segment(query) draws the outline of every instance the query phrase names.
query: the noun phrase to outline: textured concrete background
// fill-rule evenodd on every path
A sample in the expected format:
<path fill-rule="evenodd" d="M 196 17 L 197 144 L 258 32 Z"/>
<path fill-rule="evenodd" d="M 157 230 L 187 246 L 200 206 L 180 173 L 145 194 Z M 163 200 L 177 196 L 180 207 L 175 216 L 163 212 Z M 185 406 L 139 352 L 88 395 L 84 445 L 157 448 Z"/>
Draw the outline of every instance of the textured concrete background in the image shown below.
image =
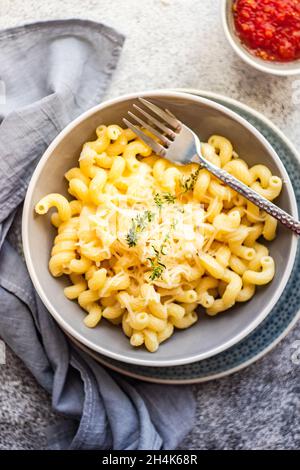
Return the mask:
<path fill-rule="evenodd" d="M 71 17 L 80 17 L 105 22 L 126 34 L 127 38 L 118 68 L 107 94 L 107 98 L 138 90 L 172 87 L 191 87 L 214 91 L 238 99 L 262 112 L 276 123 L 296 145 L 300 146 L 300 101 L 295 93 L 295 87 L 300 90 L 300 83 L 294 78 L 289 79 L 266 76 L 248 67 L 237 58 L 227 44 L 220 25 L 219 0 L 32 0 L 0 0 L 0 27 L 8 27 L 35 20 Z M 300 391 L 300 366 L 294 365 L 291 360 L 293 342 L 300 338 L 299 324 L 274 351 L 258 363 L 228 378 L 194 387 L 198 402 L 196 426 L 180 448 L 187 449 L 295 449 L 300 447 Z M 40 449 L 46 446 L 45 429 L 57 418 L 52 414 L 50 399 L 29 374 L 20 361 L 11 352 L 7 350 L 7 364 L 0 366 L 0 449 Z"/>

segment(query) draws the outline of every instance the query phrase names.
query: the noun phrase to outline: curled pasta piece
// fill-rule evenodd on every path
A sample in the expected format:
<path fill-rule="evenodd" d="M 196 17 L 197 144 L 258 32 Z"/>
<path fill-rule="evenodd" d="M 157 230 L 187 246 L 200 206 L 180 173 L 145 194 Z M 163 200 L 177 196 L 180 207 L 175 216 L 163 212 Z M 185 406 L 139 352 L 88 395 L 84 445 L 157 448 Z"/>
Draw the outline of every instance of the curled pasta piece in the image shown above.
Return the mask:
<path fill-rule="evenodd" d="M 236 209 L 241 206 L 244 206 L 246 203 L 246 199 L 242 196 L 240 194 L 236 193 L 232 198 L 232 203 L 234 204 L 235 208 Z"/>
<path fill-rule="evenodd" d="M 159 346 L 158 336 L 157 333 L 149 329 L 145 329 L 143 332 L 144 336 L 145 345 L 147 349 L 151 352 L 156 352 Z"/>
<path fill-rule="evenodd" d="M 222 279 L 227 283 L 228 283 L 224 293 L 222 299 L 226 305 L 234 304 L 236 300 L 236 298 L 242 287 L 242 280 L 240 276 L 229 269 L 226 269 L 224 278 Z"/>
<path fill-rule="evenodd" d="M 272 241 L 274 238 L 275 240 L 276 234 L 277 224 L 278 224 L 276 219 L 268 214 L 266 214 L 265 222 L 262 230 L 262 234 L 265 239 L 269 241 Z"/>
<path fill-rule="evenodd" d="M 92 305 L 89 309 L 88 315 L 84 318 L 84 322 L 87 327 L 89 328 L 93 328 L 97 326 L 100 321 L 102 317 L 102 311 L 100 306 L 96 304 L 92 304 Z"/>
<path fill-rule="evenodd" d="M 264 285 L 268 283 L 273 279 L 275 272 L 275 264 L 273 258 L 269 256 L 265 256 L 260 259 L 262 269 L 260 272 L 248 270 L 244 272 L 243 277 L 243 282 L 256 285 Z"/>
<path fill-rule="evenodd" d="M 208 191 L 211 195 L 220 199 L 220 200 L 227 201 L 231 201 L 232 195 L 231 189 L 228 187 L 215 180 L 211 180 L 209 185 L 208 187 Z"/>
<path fill-rule="evenodd" d="M 202 202 L 205 196 L 207 191 L 210 184 L 211 178 L 210 173 L 206 170 L 202 169 L 198 174 L 198 176 L 194 187 L 193 194 L 193 195 L 197 201 Z"/>
<path fill-rule="evenodd" d="M 105 268 L 101 268 L 101 269 L 95 271 L 92 275 L 88 282 L 89 289 L 92 290 L 99 290 L 104 286 L 106 279 L 107 271 Z"/>
<path fill-rule="evenodd" d="M 145 312 L 134 313 L 129 311 L 128 314 L 128 319 L 129 325 L 135 330 L 139 330 L 137 331 L 143 330 L 148 327 L 149 323 L 149 316 L 150 315 Z"/>
<path fill-rule="evenodd" d="M 186 311 L 185 310 L 181 305 L 174 303 L 169 303 L 167 306 L 167 312 L 168 316 L 174 318 L 178 320 L 182 319 L 185 315 Z"/>
<path fill-rule="evenodd" d="M 241 224 L 239 227 L 232 231 L 225 234 L 224 235 L 221 241 L 224 241 L 228 243 L 231 242 L 231 243 L 242 244 L 245 240 L 249 234 L 249 227 L 245 225 Z"/>
<path fill-rule="evenodd" d="M 269 252 L 268 248 L 265 246 L 261 244 L 256 242 L 253 247 L 255 251 L 255 254 L 253 258 L 248 264 L 248 268 L 249 270 L 258 271 L 261 267 L 261 261 L 262 257 L 267 256 L 268 256 Z"/>
<path fill-rule="evenodd" d="M 77 299 L 81 293 L 85 291 L 87 288 L 87 284 L 84 278 L 80 275 L 73 273 L 71 275 L 70 273 L 70 278 L 73 285 L 69 286 L 64 289 L 64 293 L 67 298 L 71 300 Z"/>
<path fill-rule="evenodd" d="M 228 163 L 232 158 L 233 154 L 233 149 L 232 145 L 230 141 L 224 137 L 216 135 L 214 135 L 209 138 L 208 143 L 213 146 L 215 150 L 219 155 L 222 167 Z"/>
<path fill-rule="evenodd" d="M 174 318 L 176 317 L 171 317 L 170 320 L 175 327 L 179 329 L 184 329 L 188 328 L 198 321 L 198 316 L 196 312 L 191 312 L 183 317 L 182 319 Z"/>
<path fill-rule="evenodd" d="M 245 161 L 244 161 L 240 159 L 236 159 L 230 161 L 224 165 L 223 169 L 241 181 L 245 184 L 249 186 L 253 183 L 254 179 L 252 174 L 251 174 Z"/>
<path fill-rule="evenodd" d="M 215 152 L 215 150 L 213 146 L 208 143 L 201 143 L 201 147 L 202 155 L 205 159 L 209 161 L 213 164 L 218 167 L 221 167 L 221 163 L 220 158 Z"/>
<path fill-rule="evenodd" d="M 176 295 L 174 297 L 176 301 L 186 303 L 192 303 L 196 301 L 197 299 L 197 295 L 196 291 L 192 289 L 186 290 L 180 289 Z"/>
<path fill-rule="evenodd" d="M 128 142 L 133 140 L 137 138 L 137 135 L 129 128 L 125 128 L 127 129 L 123 129 L 123 133 L 126 137 L 128 141 Z"/>
<path fill-rule="evenodd" d="M 237 243 L 229 242 L 229 247 L 232 253 L 241 258 L 247 260 L 245 261 L 249 261 L 253 259 L 255 255 L 255 252 L 254 248 L 245 246 L 239 243 Z"/>
<path fill-rule="evenodd" d="M 232 211 L 228 214 L 218 214 L 213 220 L 213 224 L 216 229 L 220 232 L 228 233 L 232 232 L 238 228 L 240 226 L 241 220 L 240 212 L 237 210 L 233 210 L 235 211 Z"/>
<path fill-rule="evenodd" d="M 137 170 L 139 165 L 139 163 L 135 156 L 139 155 L 145 157 L 151 155 L 152 151 L 151 148 L 141 141 L 139 140 L 135 140 L 128 144 L 125 149 L 123 153 L 123 156 L 126 162 L 126 164 L 129 170 L 133 172 Z"/>
<path fill-rule="evenodd" d="M 90 144 L 85 144 L 80 155 L 79 162 L 79 166 L 81 174 L 82 174 L 89 179 L 89 178 L 93 178 L 96 174 L 98 168 L 95 164 L 96 158 L 98 154 L 97 153 L 91 146 Z M 79 179 L 81 179 L 88 187 L 88 182 L 84 181 L 79 175 Z M 71 180 L 70 178 L 69 181 Z"/>
<path fill-rule="evenodd" d="M 261 222 L 262 220 L 261 216 L 260 215 L 260 211 L 259 207 L 255 205 L 249 201 L 247 201 L 246 204 L 247 204 L 247 208 L 245 212 L 246 214 L 246 216 L 249 222 L 254 223 Z"/>
<path fill-rule="evenodd" d="M 252 182 L 259 180 L 260 182 L 261 187 L 265 189 L 268 187 L 270 179 L 271 179 L 272 175 L 271 171 L 264 165 L 259 164 L 254 166 L 249 170 L 252 178 Z"/>
<path fill-rule="evenodd" d="M 83 274 L 87 272 L 90 268 L 92 264 L 91 260 L 83 256 L 82 256 L 78 259 L 72 259 L 70 262 L 70 263 L 69 267 L 72 272 L 79 274 Z"/>
<path fill-rule="evenodd" d="M 245 245 L 249 247 L 252 247 L 258 238 L 261 236 L 263 232 L 264 226 L 262 223 L 257 223 L 259 224 L 254 224 L 253 226 L 249 228 L 249 233 L 244 242 Z"/>
<path fill-rule="evenodd" d="M 74 178 L 70 180 L 69 185 L 68 192 L 74 197 L 86 203 L 90 202 L 89 201 L 89 189 L 88 187 L 82 180 L 77 178 Z"/>
<path fill-rule="evenodd" d="M 123 129 L 119 126 L 117 125 L 109 125 L 106 131 L 108 136 L 110 140 L 116 141 L 122 134 L 123 133 Z"/>
<path fill-rule="evenodd" d="M 164 190 L 169 192 L 172 194 L 174 194 L 176 190 L 177 185 L 181 178 L 181 173 L 178 169 L 174 167 L 171 167 L 166 169 L 163 175 L 161 176 L 160 181 L 161 185 Z"/>
<path fill-rule="evenodd" d="M 216 217 L 216 216 L 220 214 L 223 208 L 223 201 L 218 198 L 212 198 L 210 202 L 207 209 L 206 218 L 211 224 Z"/>
<path fill-rule="evenodd" d="M 167 318 L 167 310 L 166 306 L 157 301 L 153 300 L 150 300 L 148 303 L 148 307 L 151 313 L 156 317 L 163 320 Z"/>
<path fill-rule="evenodd" d="M 243 287 L 237 296 L 236 300 L 238 301 L 236 302 L 245 302 L 249 300 L 254 296 L 255 292 L 256 289 L 254 284 L 250 284 L 245 282 L 243 283 Z"/>
<path fill-rule="evenodd" d="M 104 152 L 100 154 L 98 154 L 95 158 L 95 162 L 99 168 L 100 167 L 106 169 L 110 169 L 113 163 L 114 159 L 105 152 Z"/>
<path fill-rule="evenodd" d="M 110 320 L 112 319 L 119 318 L 121 314 L 125 311 L 124 310 L 118 302 L 117 302 L 110 306 L 106 306 L 103 311 L 103 317 Z"/>
<path fill-rule="evenodd" d="M 212 306 L 214 302 L 215 298 L 211 295 L 210 295 L 209 291 L 218 287 L 218 280 L 213 277 L 208 276 L 204 276 L 200 281 L 197 287 L 196 286 L 196 290 L 198 297 L 198 303 L 204 307 L 204 308 L 208 308 Z"/>
<path fill-rule="evenodd" d="M 100 298 L 100 302 L 103 307 L 114 306 L 116 303 L 116 297 L 113 295 L 110 296 L 102 298 Z"/>
<path fill-rule="evenodd" d="M 167 160 L 163 159 L 164 158 L 159 158 L 155 163 L 153 166 L 153 175 L 156 181 L 160 182 L 162 177 L 164 173 L 166 168 L 167 168 L 168 164 Z"/>
<path fill-rule="evenodd" d="M 181 304 L 181 305 L 184 309 L 186 314 L 190 313 L 197 310 L 198 306 L 198 302 L 193 302 L 195 303 L 185 304 Z"/>
<path fill-rule="evenodd" d="M 144 333 L 141 331 L 133 331 L 132 335 L 130 338 L 130 344 L 135 347 L 137 347 L 143 345 L 145 340 Z"/>
<path fill-rule="evenodd" d="M 109 145 L 106 150 L 107 155 L 111 157 L 114 157 L 122 154 L 124 151 L 128 143 L 128 139 L 125 132 L 123 131 L 114 142 Z"/>
<path fill-rule="evenodd" d="M 214 301 L 214 297 L 207 292 L 203 292 L 203 293 L 199 295 L 198 303 L 206 309 L 211 307 L 213 305 Z"/>
<path fill-rule="evenodd" d="M 130 338 L 132 335 L 133 334 L 133 330 L 129 323 L 128 318 L 128 313 L 126 313 L 123 315 L 122 322 L 122 328 L 125 335 Z"/>
<path fill-rule="evenodd" d="M 103 124 L 99 125 L 96 129 L 96 132 L 97 138 L 101 137 L 102 135 L 107 133 L 107 126 Z"/>
<path fill-rule="evenodd" d="M 79 215 L 82 209 L 82 205 L 81 201 L 78 201 L 75 199 L 68 204 L 70 204 L 71 214 L 71 218 L 72 216 L 74 221 L 74 216 L 75 216 Z M 58 228 L 63 222 L 59 216 L 58 212 L 53 212 L 55 213 L 51 215 L 51 222 L 54 227 Z"/>
<path fill-rule="evenodd" d="M 68 273 L 70 272 L 68 268 L 68 267 L 70 263 L 74 257 L 74 253 L 71 251 L 65 251 L 67 252 L 63 252 L 56 254 L 50 258 L 49 263 L 49 270 L 54 277 L 58 277 L 63 275 L 64 273 Z"/>
<path fill-rule="evenodd" d="M 77 200 L 73 200 L 69 203 L 70 205 L 71 213 L 72 217 L 77 216 L 79 216 L 82 210 L 83 206 L 81 201 Z"/>
<path fill-rule="evenodd" d="M 171 337 L 174 331 L 174 326 L 172 323 L 168 322 L 165 328 L 157 334 L 157 336 L 159 344 Z"/>
<path fill-rule="evenodd" d="M 239 275 L 242 276 L 245 271 L 247 270 L 247 266 L 246 262 L 237 256 L 233 254 L 231 254 L 229 261 L 229 267 L 235 272 Z"/>
<path fill-rule="evenodd" d="M 219 247 L 216 253 L 216 261 L 220 263 L 224 268 L 228 266 L 230 257 L 231 256 L 231 252 L 229 248 L 230 247 L 224 246 Z"/>
<path fill-rule="evenodd" d="M 149 314 L 149 318 L 147 327 L 152 330 L 156 332 L 160 332 L 164 330 L 166 327 L 167 323 L 164 319 L 160 319 L 157 317 L 153 315 Z"/>
<path fill-rule="evenodd" d="M 94 305 L 95 301 L 99 300 L 100 297 L 98 292 L 94 291 L 90 291 L 89 289 L 79 294 L 78 301 L 79 304 L 84 310 L 89 311 L 92 306 Z"/>
<path fill-rule="evenodd" d="M 160 294 L 155 290 L 154 286 L 146 283 L 145 283 L 140 286 L 141 295 L 145 300 L 146 304 L 147 304 L 151 302 L 159 303 L 160 305 Z"/>
<path fill-rule="evenodd" d="M 108 253 L 104 250 L 102 246 L 95 240 L 87 243 L 82 244 L 80 247 L 80 252 L 82 256 L 92 261 L 101 263 L 100 262 L 109 257 Z"/>
<path fill-rule="evenodd" d="M 63 196 L 59 194 L 55 193 L 51 193 L 40 200 L 35 206 L 35 210 L 38 214 L 42 215 L 46 214 L 51 207 L 56 207 L 59 216 L 62 221 L 68 221 L 71 217 L 71 212 L 70 205 L 67 199 Z"/>
<path fill-rule="evenodd" d="M 237 297 L 240 292 L 242 288 L 243 283 L 242 282 L 242 278 L 237 274 L 226 268 L 225 274 L 223 280 L 228 283 L 221 299 L 216 299 L 211 307 L 207 309 L 207 314 L 213 316 L 221 312 L 230 308 L 236 303 Z"/>
<path fill-rule="evenodd" d="M 76 257 L 77 232 L 78 218 L 72 218 L 60 225 L 58 230 L 58 234 L 55 238 L 54 245 L 52 249 L 51 256 L 49 263 L 49 269 L 51 273 L 55 278 L 64 274 L 69 274 L 72 272 L 70 268 L 70 264 Z"/>
<path fill-rule="evenodd" d="M 100 292 L 102 297 L 103 296 L 107 296 L 111 294 L 111 292 L 118 290 L 124 290 L 128 288 L 130 283 L 130 279 L 128 274 L 124 272 L 125 273 L 119 273 L 116 275 L 111 277 L 107 277 L 105 281 L 104 285 Z"/>
<path fill-rule="evenodd" d="M 96 174 L 92 180 L 90 184 L 88 189 L 89 193 L 89 196 L 91 200 L 96 206 L 102 203 L 101 197 L 104 186 L 107 180 L 107 174 L 105 170 L 99 168 Z"/>
<path fill-rule="evenodd" d="M 122 176 L 126 166 L 126 162 L 124 158 L 120 156 L 118 156 L 114 158 L 112 165 L 108 174 L 108 179 L 111 181 L 115 181 Z"/>
<path fill-rule="evenodd" d="M 217 262 L 215 258 L 208 254 L 204 253 L 202 253 L 199 257 L 200 262 L 207 272 L 213 277 L 217 279 L 222 279 L 224 276 L 225 271 L 223 266 L 219 263 Z"/>
<path fill-rule="evenodd" d="M 272 176 L 269 181 L 269 184 L 267 188 L 263 188 L 258 182 L 254 182 L 251 186 L 252 189 L 257 192 L 262 196 L 271 201 L 278 197 L 282 189 L 282 181 L 279 177 L 275 176 Z"/>
<path fill-rule="evenodd" d="M 78 179 L 82 181 L 86 186 L 88 186 L 90 182 L 90 178 L 83 173 L 80 168 L 76 167 L 75 167 L 73 168 L 72 168 L 65 173 L 65 177 L 69 182 L 73 179 Z"/>
<path fill-rule="evenodd" d="M 84 145 L 90 146 L 89 147 L 99 154 L 103 153 L 108 147 L 110 143 L 110 139 L 107 132 L 107 127 L 105 130 L 103 127 L 103 130 L 97 133 L 99 134 L 96 140 L 94 141 L 88 142 Z"/>

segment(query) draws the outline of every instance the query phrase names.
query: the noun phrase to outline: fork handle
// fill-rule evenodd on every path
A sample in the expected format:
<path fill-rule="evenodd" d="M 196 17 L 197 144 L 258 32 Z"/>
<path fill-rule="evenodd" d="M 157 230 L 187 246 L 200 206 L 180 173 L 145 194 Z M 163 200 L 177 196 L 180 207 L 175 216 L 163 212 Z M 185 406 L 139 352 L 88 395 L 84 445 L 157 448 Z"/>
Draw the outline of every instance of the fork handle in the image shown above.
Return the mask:
<path fill-rule="evenodd" d="M 192 160 L 198 162 L 204 168 L 244 197 L 279 221 L 286 227 L 291 230 L 299 236 L 300 236 L 300 222 L 289 214 L 271 202 L 224 170 L 217 167 L 202 157 L 197 155 L 197 159 Z"/>

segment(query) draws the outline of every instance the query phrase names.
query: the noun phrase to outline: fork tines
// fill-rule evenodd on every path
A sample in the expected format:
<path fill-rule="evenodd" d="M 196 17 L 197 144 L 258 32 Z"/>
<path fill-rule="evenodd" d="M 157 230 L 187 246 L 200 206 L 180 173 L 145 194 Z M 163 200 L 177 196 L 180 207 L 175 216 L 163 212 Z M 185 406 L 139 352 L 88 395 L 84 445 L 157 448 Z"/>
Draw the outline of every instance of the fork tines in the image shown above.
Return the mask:
<path fill-rule="evenodd" d="M 176 137 L 176 132 L 180 131 L 181 127 L 181 122 L 176 119 L 173 115 L 167 111 L 163 110 L 156 105 L 143 98 L 137 98 L 140 102 L 160 119 L 160 120 L 150 114 L 142 108 L 133 103 L 134 109 L 138 111 L 141 115 L 147 119 L 147 122 L 140 117 L 129 111 L 128 112 L 129 116 L 159 140 L 159 142 L 144 132 L 141 128 L 124 118 L 123 121 L 129 128 L 158 154 L 165 157 L 166 150 L 175 139 Z M 168 126 L 172 126 L 172 129 Z"/>

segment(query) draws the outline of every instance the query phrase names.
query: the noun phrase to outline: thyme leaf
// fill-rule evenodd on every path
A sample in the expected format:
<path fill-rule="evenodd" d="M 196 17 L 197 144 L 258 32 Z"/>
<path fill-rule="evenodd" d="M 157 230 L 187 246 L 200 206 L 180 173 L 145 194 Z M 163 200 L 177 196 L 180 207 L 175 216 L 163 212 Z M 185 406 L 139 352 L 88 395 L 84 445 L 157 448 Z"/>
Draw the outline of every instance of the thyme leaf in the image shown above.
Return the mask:
<path fill-rule="evenodd" d="M 152 272 L 150 276 L 150 279 L 153 281 L 161 277 L 163 272 L 166 267 L 165 265 L 156 259 L 154 260 L 150 258 L 146 258 L 150 261 L 151 264 Z"/>
<path fill-rule="evenodd" d="M 136 246 L 138 238 L 136 228 L 134 218 L 132 221 L 132 225 L 128 232 L 126 236 L 126 241 L 129 247 L 133 247 Z"/>
<path fill-rule="evenodd" d="M 146 259 L 150 261 L 152 272 L 150 276 L 150 280 L 154 281 L 156 279 L 160 279 L 162 275 L 165 269 L 166 269 L 166 265 L 161 262 L 161 257 L 162 255 L 166 255 L 165 249 L 167 242 L 169 239 L 169 235 L 167 234 L 164 239 L 159 249 L 157 249 L 153 244 L 152 246 L 153 252 L 154 250 L 155 257 L 154 259 L 150 258 Z"/>
<path fill-rule="evenodd" d="M 175 203 L 175 199 L 177 199 L 171 193 L 167 192 L 168 193 L 161 193 L 163 194 L 157 193 L 154 196 L 154 201 L 158 208 L 161 209 L 164 203 L 171 204 Z"/>
<path fill-rule="evenodd" d="M 126 241 L 129 247 L 133 247 L 136 246 L 138 239 L 140 233 L 146 229 L 147 223 L 149 223 L 153 221 L 155 215 L 152 211 L 147 210 L 142 213 L 143 214 L 139 214 L 134 218 L 132 220 L 131 227 L 128 232 L 126 236 Z"/>
<path fill-rule="evenodd" d="M 184 190 L 184 192 L 187 192 L 194 189 L 195 184 L 200 171 L 200 166 L 196 171 L 192 172 L 188 178 L 182 179 L 181 184 Z"/>

